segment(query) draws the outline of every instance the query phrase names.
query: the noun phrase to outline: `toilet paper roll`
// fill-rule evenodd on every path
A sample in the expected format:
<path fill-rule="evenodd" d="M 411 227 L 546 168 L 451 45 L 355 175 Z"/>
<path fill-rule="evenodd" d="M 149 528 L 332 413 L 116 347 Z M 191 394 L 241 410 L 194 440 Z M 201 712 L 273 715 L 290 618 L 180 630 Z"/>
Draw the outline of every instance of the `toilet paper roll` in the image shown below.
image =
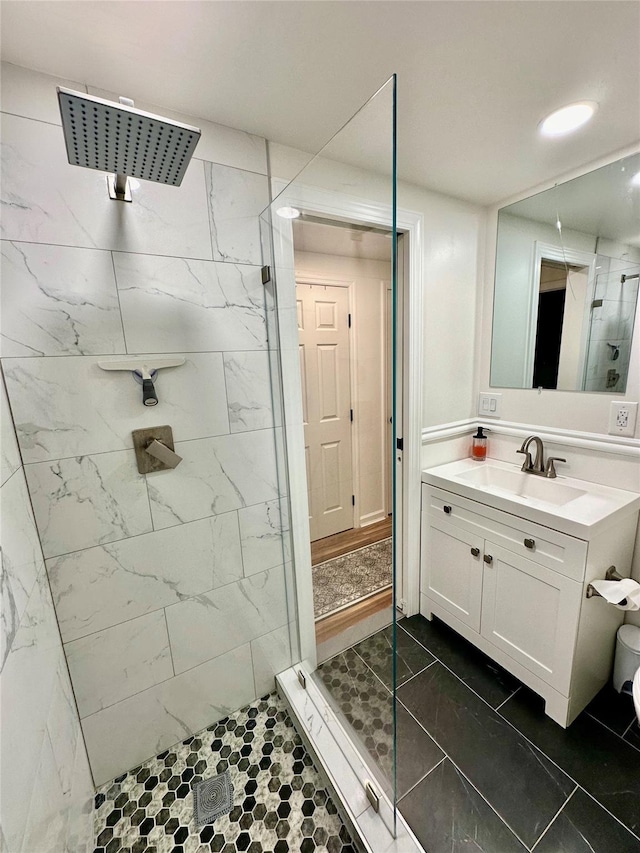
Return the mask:
<path fill-rule="evenodd" d="M 622 610 L 635 611 L 640 610 L 640 583 L 630 578 L 625 578 L 619 581 L 597 580 L 592 581 L 593 588 L 608 602 Z M 626 599 L 626 604 L 619 603 Z"/>

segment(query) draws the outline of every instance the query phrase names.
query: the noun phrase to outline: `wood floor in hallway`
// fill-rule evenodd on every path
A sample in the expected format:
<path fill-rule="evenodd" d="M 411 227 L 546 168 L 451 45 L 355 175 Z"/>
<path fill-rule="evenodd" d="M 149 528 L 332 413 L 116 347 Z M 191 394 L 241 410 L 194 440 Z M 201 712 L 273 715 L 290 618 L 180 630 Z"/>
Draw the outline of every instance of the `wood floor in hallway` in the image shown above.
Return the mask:
<path fill-rule="evenodd" d="M 316 541 L 311 543 L 312 567 L 318 564 L 390 537 L 392 533 L 392 518 L 389 516 L 382 521 L 360 528 L 354 528 Z"/>

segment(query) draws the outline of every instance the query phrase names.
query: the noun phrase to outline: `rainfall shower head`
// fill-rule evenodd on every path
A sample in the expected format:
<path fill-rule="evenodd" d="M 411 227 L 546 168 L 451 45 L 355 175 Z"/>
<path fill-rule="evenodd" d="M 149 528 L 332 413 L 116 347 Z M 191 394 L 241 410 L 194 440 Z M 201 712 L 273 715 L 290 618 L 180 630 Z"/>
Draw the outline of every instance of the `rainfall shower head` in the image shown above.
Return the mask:
<path fill-rule="evenodd" d="M 125 175 L 175 186 L 180 185 L 201 134 L 198 128 L 163 118 L 134 108 L 133 101 L 122 98 L 120 104 L 61 87 L 57 90 L 68 159 L 70 164 L 113 173 L 117 176 L 115 190 L 118 198 L 123 198 Z"/>

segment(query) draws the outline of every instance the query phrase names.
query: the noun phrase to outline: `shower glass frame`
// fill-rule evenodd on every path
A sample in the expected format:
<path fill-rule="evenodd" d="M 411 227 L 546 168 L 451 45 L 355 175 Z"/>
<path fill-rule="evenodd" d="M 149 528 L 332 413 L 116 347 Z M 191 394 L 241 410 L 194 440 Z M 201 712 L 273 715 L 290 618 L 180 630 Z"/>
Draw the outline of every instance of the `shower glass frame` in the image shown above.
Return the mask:
<path fill-rule="evenodd" d="M 396 730 L 396 592 L 398 572 L 397 522 L 400 514 L 395 510 L 402 495 L 396 462 L 397 427 L 402 412 L 396 372 L 398 347 L 397 218 L 397 131 L 396 112 L 397 80 L 394 74 L 288 183 L 272 178 L 272 201 L 260 217 L 263 263 L 268 268 L 263 277 L 268 338 L 268 350 L 275 431 L 280 518 L 283 534 L 283 562 L 285 566 L 291 657 L 292 666 L 298 664 L 318 689 L 313 691 L 333 711 L 333 724 L 341 726 L 369 771 L 369 778 L 392 808 L 383 810 L 386 827 L 395 836 L 397 791 Z M 390 326 L 391 360 L 391 434 L 387 457 L 392 487 L 392 620 L 390 630 L 392 645 L 387 662 L 391 675 L 391 691 L 379 681 L 385 696 L 385 724 L 392 729 L 387 747 L 391 750 L 382 771 L 315 673 L 317 668 L 303 426 L 292 220 L 277 214 L 287 207 L 324 218 L 373 224 L 391 232 Z M 352 213 L 346 213 L 344 208 L 352 203 Z"/>

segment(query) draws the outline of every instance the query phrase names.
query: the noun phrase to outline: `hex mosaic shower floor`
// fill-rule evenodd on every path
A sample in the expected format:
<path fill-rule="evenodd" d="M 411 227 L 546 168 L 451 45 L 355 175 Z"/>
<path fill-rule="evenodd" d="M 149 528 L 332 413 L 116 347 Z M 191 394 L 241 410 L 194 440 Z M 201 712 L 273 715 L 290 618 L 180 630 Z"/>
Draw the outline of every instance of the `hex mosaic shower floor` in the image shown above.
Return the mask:
<path fill-rule="evenodd" d="M 242 850 L 251 853 L 356 853 L 356 849 L 279 697 L 272 694 L 164 752 L 99 789 L 96 796 L 96 853 L 235 853 Z M 202 779 L 222 772 L 229 768 L 234 788 L 234 807 L 230 814 L 219 818 L 211 825 L 196 828 L 193 817 L 193 785 Z"/>

